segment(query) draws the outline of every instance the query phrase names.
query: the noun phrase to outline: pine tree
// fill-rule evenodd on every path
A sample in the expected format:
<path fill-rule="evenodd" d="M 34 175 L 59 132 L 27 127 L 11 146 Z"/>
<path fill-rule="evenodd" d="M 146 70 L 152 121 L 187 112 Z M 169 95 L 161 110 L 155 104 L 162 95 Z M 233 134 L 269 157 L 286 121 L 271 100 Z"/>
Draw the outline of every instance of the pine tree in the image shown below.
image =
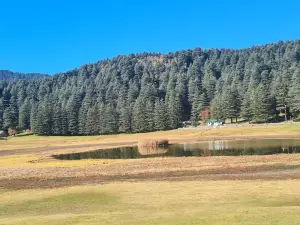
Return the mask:
<path fill-rule="evenodd" d="M 126 102 L 121 106 L 120 112 L 119 123 L 119 132 L 122 133 L 130 133 L 132 129 L 132 127 L 131 122 L 132 124 L 131 117 L 131 110 L 130 106 L 127 105 Z"/>
<path fill-rule="evenodd" d="M 253 120 L 256 122 L 267 122 L 268 120 L 272 115 L 272 104 L 270 96 L 268 91 L 264 85 L 260 84 L 254 92 L 253 95 L 254 95 L 252 98 L 252 104 L 251 106 L 253 114 Z"/>
<path fill-rule="evenodd" d="M 168 119 L 167 112 L 164 101 L 162 100 L 158 100 L 158 98 L 155 102 L 154 111 L 154 122 L 155 130 L 164 130 L 168 129 Z"/>
<path fill-rule="evenodd" d="M 285 115 L 285 121 L 287 121 L 288 117 L 288 92 L 289 80 L 285 77 L 281 75 L 279 75 L 276 82 L 276 90 L 275 94 L 276 102 L 276 107 L 279 111 L 283 111 Z"/>
<path fill-rule="evenodd" d="M 0 128 L 4 127 L 3 126 L 3 116 L 4 110 L 3 97 L 1 97 L 0 100 Z"/>
<path fill-rule="evenodd" d="M 45 97 L 42 103 L 40 103 L 38 107 L 36 119 L 36 123 L 35 130 L 38 135 L 51 135 L 53 134 L 53 130 L 52 109 L 52 104 L 51 100 Z"/>
<path fill-rule="evenodd" d="M 88 135 L 95 135 L 99 134 L 98 116 L 98 110 L 96 106 L 92 106 L 94 107 L 89 108 L 87 115 L 86 122 L 85 134 Z"/>
<path fill-rule="evenodd" d="M 30 128 L 33 133 L 36 133 L 37 121 L 38 106 L 36 102 L 33 102 L 31 107 L 30 116 Z"/>
<path fill-rule="evenodd" d="M 201 110 L 202 112 L 204 109 L 204 108 L 208 107 L 207 97 L 206 93 L 202 93 L 202 94 L 198 91 L 197 90 L 193 96 L 192 104 L 191 115 L 191 121 L 193 126 L 198 126 L 199 124 Z"/>
<path fill-rule="evenodd" d="M 105 125 L 106 127 L 105 120 L 105 108 L 104 104 L 99 104 L 98 107 L 98 128 L 99 134 L 105 134 Z"/>
<path fill-rule="evenodd" d="M 300 113 L 300 69 L 296 70 L 295 71 L 292 78 L 292 84 L 288 94 L 289 96 L 289 102 L 294 113 L 297 117 Z"/>
<path fill-rule="evenodd" d="M 83 135 L 89 132 L 90 131 L 86 131 L 87 127 L 86 125 L 87 121 L 87 115 L 88 111 L 92 106 L 93 100 L 91 90 L 89 90 L 89 91 L 86 95 L 79 110 L 78 119 L 78 130 L 79 134 Z M 92 88 L 91 86 L 90 88 Z"/>
<path fill-rule="evenodd" d="M 19 128 L 25 130 L 30 128 L 30 114 L 31 106 L 28 99 L 26 99 L 22 105 L 21 105 L 19 113 Z"/>
<path fill-rule="evenodd" d="M 18 125 L 18 110 L 16 98 L 13 95 L 10 100 L 9 107 L 5 108 L 3 115 L 3 126 L 9 128 L 16 129 Z"/>
<path fill-rule="evenodd" d="M 225 87 L 222 98 L 223 100 L 225 114 L 226 118 L 230 118 L 232 124 L 232 119 L 235 118 L 236 118 L 237 121 L 237 117 L 240 113 L 240 102 L 238 93 L 236 89 L 233 89 L 229 87 Z"/>
<path fill-rule="evenodd" d="M 78 123 L 78 133 L 81 135 L 83 135 L 87 133 L 86 128 L 87 128 L 86 124 L 88 108 L 85 108 L 83 105 L 79 110 L 78 121 L 79 125 Z"/>
<path fill-rule="evenodd" d="M 47 133 L 47 125 L 45 115 L 46 111 L 46 107 L 44 102 L 43 102 L 39 104 L 37 112 L 36 119 L 35 132 L 39 135 L 46 135 Z"/>
<path fill-rule="evenodd" d="M 133 117 L 132 115 L 133 121 L 133 132 L 145 132 L 147 131 L 147 127 L 146 108 L 145 102 L 142 98 L 138 98 L 135 103 L 133 109 Z"/>
<path fill-rule="evenodd" d="M 71 135 L 76 135 L 79 133 L 78 126 L 78 121 L 80 102 L 79 95 L 77 94 L 73 94 L 75 95 L 71 96 L 68 102 L 66 107 L 68 119 L 68 133 Z"/>
<path fill-rule="evenodd" d="M 61 131 L 63 130 L 62 127 L 62 120 L 63 122 L 62 115 L 61 106 L 59 104 L 55 104 L 54 108 L 53 109 L 53 117 L 52 115 L 53 121 L 53 135 L 66 135 Z"/>
<path fill-rule="evenodd" d="M 173 91 L 170 96 L 168 103 L 168 112 L 169 120 L 168 118 L 169 123 L 169 127 L 172 129 L 175 129 L 179 127 L 180 123 L 182 120 L 182 106 L 181 104 L 179 95 L 175 92 Z"/>
<path fill-rule="evenodd" d="M 46 130 L 46 135 L 53 135 L 53 117 L 52 119 L 53 113 L 53 102 L 51 97 L 49 97 L 44 100 L 45 102 L 45 109 L 44 114 Z"/>
<path fill-rule="evenodd" d="M 110 103 L 106 105 L 105 106 L 103 118 L 104 126 L 104 133 L 107 134 L 113 134 L 118 132 L 118 115 L 116 111 L 116 107 L 112 104 Z"/>
<path fill-rule="evenodd" d="M 62 108 L 61 111 L 61 127 L 62 127 L 61 131 L 61 135 L 66 135 L 70 134 L 68 132 L 68 119 L 67 115 L 68 113 L 66 109 L 64 108 Z"/>
<path fill-rule="evenodd" d="M 252 116 L 251 101 L 251 94 L 249 90 L 245 93 L 244 98 L 242 102 L 241 109 L 241 116 L 248 121 L 250 121 Z"/>
<path fill-rule="evenodd" d="M 153 131 L 155 126 L 154 117 L 154 105 L 150 100 L 146 102 L 145 115 L 146 119 L 145 123 L 146 121 L 146 127 L 147 125 L 146 130 L 148 132 Z"/>
<path fill-rule="evenodd" d="M 225 121 L 226 117 L 226 112 L 224 110 L 224 102 L 221 94 L 217 94 L 212 101 L 210 109 L 212 118 L 213 118 L 219 121 Z"/>

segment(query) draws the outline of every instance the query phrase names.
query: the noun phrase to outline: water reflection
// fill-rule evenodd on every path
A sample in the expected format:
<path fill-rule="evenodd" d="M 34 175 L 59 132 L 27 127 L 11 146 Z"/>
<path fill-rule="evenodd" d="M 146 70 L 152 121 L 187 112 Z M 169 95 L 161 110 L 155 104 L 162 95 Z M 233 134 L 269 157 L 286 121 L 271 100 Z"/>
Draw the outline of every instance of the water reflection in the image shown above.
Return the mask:
<path fill-rule="evenodd" d="M 300 153 L 300 140 L 290 139 L 292 140 L 282 139 L 269 139 L 267 140 L 242 140 L 228 141 L 224 140 L 193 143 L 171 145 L 166 148 L 152 148 L 124 147 L 104 150 L 100 150 L 87 152 L 67 154 L 53 155 L 54 158 L 65 160 L 94 159 L 100 158 L 111 159 L 131 159 L 136 158 L 159 157 L 175 157 L 196 156 L 200 157 L 219 156 L 257 155 L 286 154 Z"/>

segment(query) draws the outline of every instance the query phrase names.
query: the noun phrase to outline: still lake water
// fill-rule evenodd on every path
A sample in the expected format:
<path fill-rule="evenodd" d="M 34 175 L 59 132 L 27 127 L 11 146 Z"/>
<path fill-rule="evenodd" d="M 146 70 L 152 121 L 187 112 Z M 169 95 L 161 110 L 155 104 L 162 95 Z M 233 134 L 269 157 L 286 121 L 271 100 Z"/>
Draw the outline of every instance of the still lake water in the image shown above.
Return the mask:
<path fill-rule="evenodd" d="M 257 140 L 235 140 L 229 141 L 225 140 L 189 143 L 183 144 L 178 144 L 170 145 L 165 148 L 149 148 L 125 147 L 102 150 L 91 151 L 87 152 L 66 154 L 53 155 L 54 158 L 62 160 L 98 159 L 131 159 L 136 158 L 159 157 L 182 157 L 193 156 L 197 157 L 220 156 L 229 156 L 252 155 L 290 154 L 300 153 L 300 139 L 265 139 Z"/>

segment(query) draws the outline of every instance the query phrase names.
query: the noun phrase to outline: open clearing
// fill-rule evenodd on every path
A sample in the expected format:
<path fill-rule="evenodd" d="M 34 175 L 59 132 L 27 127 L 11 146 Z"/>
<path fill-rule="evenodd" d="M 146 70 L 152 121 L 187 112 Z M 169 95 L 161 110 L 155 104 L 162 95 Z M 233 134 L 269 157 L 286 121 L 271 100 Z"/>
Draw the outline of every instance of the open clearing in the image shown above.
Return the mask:
<path fill-rule="evenodd" d="M 9 141 L 0 140 L 0 155 L 8 155 L 10 150 L 12 154 L 22 154 L 22 150 L 26 154 L 35 153 L 49 153 L 58 152 L 81 151 L 87 149 L 91 149 L 108 148 L 120 146 L 137 144 L 138 141 L 142 139 L 167 139 L 172 143 L 195 141 L 219 139 L 231 139 L 254 138 L 300 138 L 300 124 L 271 124 L 265 125 L 241 124 L 233 125 L 235 124 L 217 128 L 201 127 L 197 129 L 183 129 L 136 134 L 103 135 L 99 136 L 57 136 L 59 137 L 27 136 L 13 137 L 9 139 Z"/>
<path fill-rule="evenodd" d="M 68 186 L 95 183 L 104 183 L 116 181 L 157 180 L 210 180 L 229 179 L 233 180 L 250 179 L 300 179 L 300 154 L 288 155 L 250 156 L 230 157 L 226 156 L 216 157 L 156 158 L 122 160 L 96 159 L 65 161 L 53 159 L 51 155 L 57 153 L 66 153 L 130 145 L 135 145 L 140 139 L 168 139 L 172 143 L 218 139 L 263 138 L 300 138 L 300 124 L 280 124 L 258 125 L 244 124 L 242 125 L 230 125 L 225 127 L 209 129 L 204 127 L 200 129 L 186 129 L 140 134 L 128 134 L 84 137 L 46 137 L 32 136 L 14 137 L 7 141 L 1 141 L 0 160 L 0 187 L 9 188 L 28 188 Z"/>
<path fill-rule="evenodd" d="M 300 218 L 300 180 L 290 180 L 286 181 L 211 181 L 143 182 L 118 182 L 102 185 L 77 186 L 65 188 L 21 190 L 17 191 L 1 190 L 0 207 L 0 224 L 52 224 L 56 225 L 73 224 L 172 224 L 208 224 L 221 225 L 244 224 L 248 225 L 265 224 L 290 224 L 288 225 L 299 224 Z"/>
<path fill-rule="evenodd" d="M 56 153 L 66 153 L 133 145 L 142 139 L 169 139 L 171 143 L 219 139 L 264 138 L 300 138 L 300 124 L 280 124 L 278 125 L 242 125 L 211 129 L 185 129 L 141 134 L 86 137 L 44 137 L 34 136 L 14 137 L 6 141 L 0 141 L 0 224 L 190 224 L 299 224 L 300 218 L 300 154 L 287 155 L 198 157 L 127 159 L 92 159 L 68 161 L 56 160 L 49 156 Z"/>

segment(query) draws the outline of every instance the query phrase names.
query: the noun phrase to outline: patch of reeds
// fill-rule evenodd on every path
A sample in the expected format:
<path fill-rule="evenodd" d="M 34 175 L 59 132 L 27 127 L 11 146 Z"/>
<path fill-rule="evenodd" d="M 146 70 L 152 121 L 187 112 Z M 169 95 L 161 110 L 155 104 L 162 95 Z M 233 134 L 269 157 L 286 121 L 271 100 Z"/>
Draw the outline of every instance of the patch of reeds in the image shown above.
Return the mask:
<path fill-rule="evenodd" d="M 138 143 L 138 147 L 141 148 L 150 148 L 167 147 L 169 145 L 169 141 L 165 139 L 160 139 L 162 140 L 140 140 Z"/>

